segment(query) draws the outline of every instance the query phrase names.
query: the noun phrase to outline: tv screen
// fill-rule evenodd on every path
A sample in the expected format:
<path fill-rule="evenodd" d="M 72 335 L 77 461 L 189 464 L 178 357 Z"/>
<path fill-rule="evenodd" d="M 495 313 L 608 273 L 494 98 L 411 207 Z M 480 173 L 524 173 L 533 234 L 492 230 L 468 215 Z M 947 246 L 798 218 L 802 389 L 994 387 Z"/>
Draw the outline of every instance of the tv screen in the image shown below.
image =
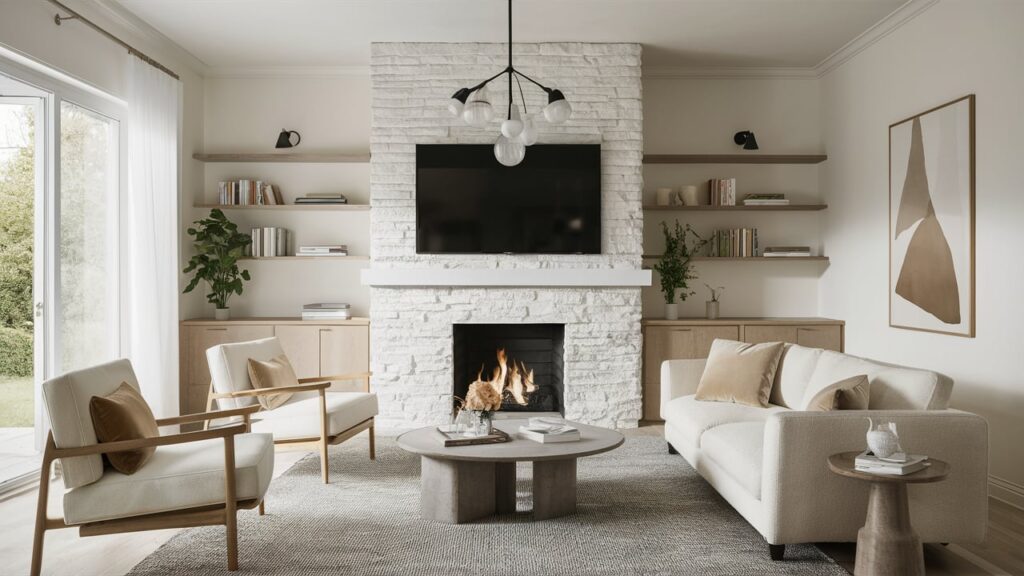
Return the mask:
<path fill-rule="evenodd" d="M 417 254 L 509 253 L 514 254 L 599 254 L 601 250 L 601 222 L 600 145 L 533 145 L 528 148 L 525 159 L 517 166 L 505 167 L 495 160 L 492 145 L 416 145 L 416 214 Z"/>

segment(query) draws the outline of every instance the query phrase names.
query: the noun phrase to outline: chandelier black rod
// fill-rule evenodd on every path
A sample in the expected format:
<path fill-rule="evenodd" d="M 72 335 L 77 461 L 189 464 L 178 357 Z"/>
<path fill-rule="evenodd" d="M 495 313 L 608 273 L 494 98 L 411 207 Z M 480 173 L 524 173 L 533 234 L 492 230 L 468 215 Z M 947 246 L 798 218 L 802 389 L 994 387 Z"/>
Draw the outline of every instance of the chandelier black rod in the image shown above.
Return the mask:
<path fill-rule="evenodd" d="M 506 68 L 483 81 L 469 88 L 467 96 L 479 90 L 500 76 L 508 74 L 509 80 L 509 103 L 511 106 L 513 99 L 513 89 L 512 84 L 513 74 L 527 80 L 543 90 L 547 93 L 551 93 L 552 89 L 547 87 L 525 74 L 514 68 L 513 62 L 512 17 L 512 0 L 508 0 L 508 64 Z"/>

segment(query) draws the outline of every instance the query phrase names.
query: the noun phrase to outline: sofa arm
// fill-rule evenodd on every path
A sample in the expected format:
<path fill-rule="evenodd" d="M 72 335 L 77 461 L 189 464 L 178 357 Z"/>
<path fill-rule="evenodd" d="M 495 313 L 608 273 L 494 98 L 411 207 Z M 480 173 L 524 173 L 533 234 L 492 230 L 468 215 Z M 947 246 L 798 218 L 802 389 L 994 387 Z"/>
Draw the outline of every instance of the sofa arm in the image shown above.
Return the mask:
<path fill-rule="evenodd" d="M 902 447 L 910 453 L 924 454 L 950 463 L 950 473 L 946 480 L 937 483 L 913 485 L 908 487 L 912 524 L 924 542 L 980 542 L 985 536 L 988 512 L 988 424 L 982 417 L 962 411 L 871 410 L 866 411 L 810 412 L 784 411 L 769 416 L 765 426 L 761 498 L 765 514 L 763 532 L 769 543 L 778 544 L 817 541 L 854 541 L 866 515 L 868 483 L 832 473 L 827 466 L 827 457 L 838 452 L 862 450 L 866 447 L 867 417 L 896 422 Z"/>
<path fill-rule="evenodd" d="M 660 397 L 661 417 L 665 418 L 665 407 L 672 399 L 695 393 L 706 363 L 706 359 L 683 359 L 681 360 L 667 360 L 662 363 L 660 377 L 661 393 Z"/>

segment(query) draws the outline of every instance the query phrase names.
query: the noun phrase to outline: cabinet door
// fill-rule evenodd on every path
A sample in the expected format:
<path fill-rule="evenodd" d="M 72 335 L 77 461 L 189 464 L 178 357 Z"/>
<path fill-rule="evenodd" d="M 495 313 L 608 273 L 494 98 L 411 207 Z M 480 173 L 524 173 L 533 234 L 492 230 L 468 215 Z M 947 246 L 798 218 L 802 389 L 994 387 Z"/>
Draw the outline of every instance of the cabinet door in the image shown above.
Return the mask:
<path fill-rule="evenodd" d="M 716 338 L 739 340 L 739 327 L 730 325 L 724 326 L 649 326 L 645 328 L 644 351 L 643 416 L 644 420 L 661 420 L 660 411 L 660 369 L 663 361 L 673 359 L 698 359 L 707 357 L 712 343 Z"/>
<path fill-rule="evenodd" d="M 196 413 L 205 411 L 210 382 L 210 375 L 206 355 L 206 349 L 221 344 L 254 340 L 273 336 L 273 327 L 269 325 L 218 325 L 214 326 L 187 326 L 188 347 L 184 352 L 188 355 L 187 382 L 187 389 L 182 391 L 180 402 L 183 413 Z"/>
<path fill-rule="evenodd" d="M 790 325 L 749 325 L 744 327 L 744 341 L 750 343 L 782 342 L 793 343 L 797 343 L 798 338 L 797 327 Z"/>
<path fill-rule="evenodd" d="M 842 345 L 841 326 L 835 325 L 817 325 L 815 326 L 802 326 L 796 328 L 796 343 L 803 346 L 826 349 L 835 351 L 842 352 Z"/>
<path fill-rule="evenodd" d="M 320 354 L 319 367 L 321 376 L 327 376 L 351 373 L 360 373 L 369 371 L 369 326 L 346 326 L 319 326 L 319 346 Z M 365 391 L 365 380 L 355 380 L 354 381 L 336 382 L 332 384 L 331 390 L 346 391 Z"/>
<path fill-rule="evenodd" d="M 274 334 L 276 335 L 298 378 L 316 377 L 320 375 L 320 336 L 319 327 L 315 326 L 283 325 L 274 326 Z"/>

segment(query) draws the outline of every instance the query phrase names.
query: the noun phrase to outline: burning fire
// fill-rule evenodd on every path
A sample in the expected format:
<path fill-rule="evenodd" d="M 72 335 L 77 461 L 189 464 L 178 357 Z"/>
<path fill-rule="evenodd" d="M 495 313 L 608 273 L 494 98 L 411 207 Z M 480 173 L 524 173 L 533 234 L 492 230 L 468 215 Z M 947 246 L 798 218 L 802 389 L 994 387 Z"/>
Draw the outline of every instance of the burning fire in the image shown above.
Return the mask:
<path fill-rule="evenodd" d="M 483 380 L 484 367 L 482 365 L 474 383 L 481 382 L 489 385 L 500 395 L 504 398 L 506 390 L 516 403 L 523 406 L 527 405 L 529 395 L 537 389 L 534 383 L 534 373 L 533 369 L 528 370 L 523 362 L 514 360 L 509 361 L 504 348 L 497 348 L 497 354 L 498 366 L 493 370 L 492 377 L 488 380 Z"/>

